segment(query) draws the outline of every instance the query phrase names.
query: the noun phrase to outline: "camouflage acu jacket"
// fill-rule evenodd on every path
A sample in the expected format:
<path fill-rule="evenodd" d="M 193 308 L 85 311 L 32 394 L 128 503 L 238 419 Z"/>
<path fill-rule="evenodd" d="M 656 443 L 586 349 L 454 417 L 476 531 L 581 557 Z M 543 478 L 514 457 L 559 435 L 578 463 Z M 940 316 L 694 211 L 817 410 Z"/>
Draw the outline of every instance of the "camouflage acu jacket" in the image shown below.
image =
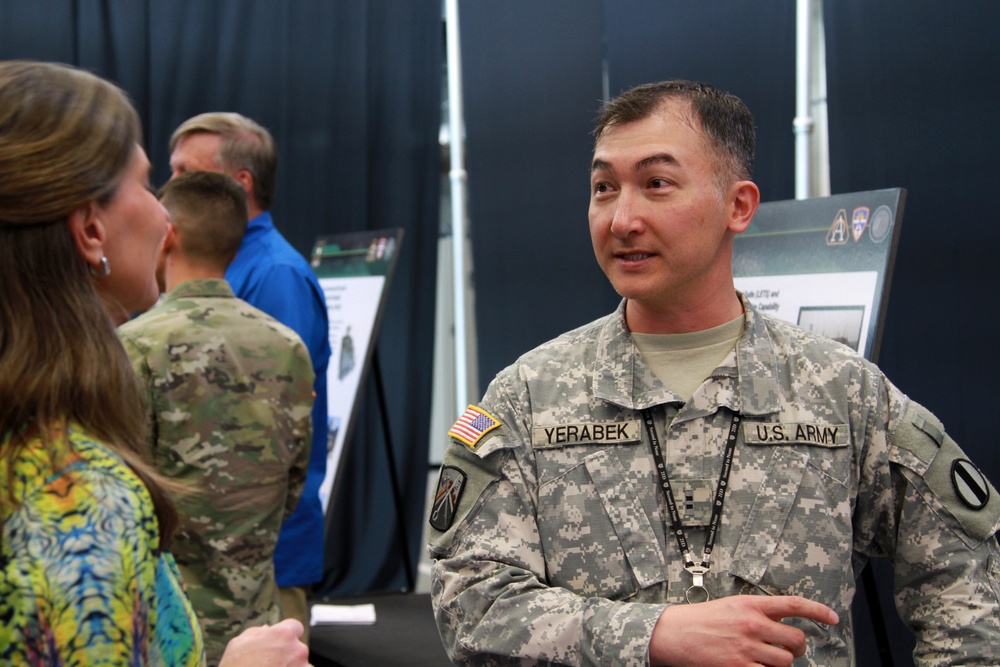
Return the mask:
<path fill-rule="evenodd" d="M 667 604 L 683 604 L 691 582 L 673 537 L 665 533 L 666 503 L 658 485 L 642 410 L 650 409 L 692 551 L 700 557 L 731 420 L 738 415 L 736 452 L 706 587 L 713 598 L 741 594 L 798 594 L 830 605 L 842 622 L 829 628 L 802 619 L 786 620 L 806 632 L 810 649 L 795 665 L 849 667 L 854 657 L 850 610 L 857 575 L 869 557 L 883 555 L 894 560 L 898 612 L 918 633 L 915 657 L 919 666 L 1000 665 L 1000 551 L 995 536 L 1000 520 L 1000 505 L 995 492 L 931 414 L 898 391 L 877 368 L 847 348 L 747 308 L 746 329 L 733 351 L 686 403 L 668 391 L 643 362 L 625 325 L 623 304 L 615 314 L 568 333 L 528 353 L 494 379 L 479 406 L 473 406 L 453 427 L 431 512 L 432 598 L 439 629 L 452 660 L 467 665 L 645 665 L 652 627 Z"/>
<path fill-rule="evenodd" d="M 192 493 L 174 496 L 182 519 L 173 550 L 187 590 L 203 628 L 209 665 L 217 663 L 228 640 L 247 627 L 281 620 L 280 604 L 274 579 L 273 554 L 281 524 L 296 505 L 304 483 L 310 445 L 313 373 L 308 352 L 295 332 L 235 296 L 224 280 L 191 280 L 173 289 L 157 307 L 119 328 L 120 337 L 146 389 L 151 421 L 151 446 L 157 469 L 164 475 L 190 484 Z"/>

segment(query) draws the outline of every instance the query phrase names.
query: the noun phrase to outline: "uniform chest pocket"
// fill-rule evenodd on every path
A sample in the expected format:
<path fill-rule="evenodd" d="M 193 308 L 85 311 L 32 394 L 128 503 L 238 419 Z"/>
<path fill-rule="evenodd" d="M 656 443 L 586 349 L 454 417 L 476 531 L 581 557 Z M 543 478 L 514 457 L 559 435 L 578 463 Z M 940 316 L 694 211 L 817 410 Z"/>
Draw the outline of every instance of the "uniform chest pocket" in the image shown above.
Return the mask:
<path fill-rule="evenodd" d="M 827 601 L 849 595 L 851 576 L 851 542 L 852 538 L 851 505 L 846 483 L 827 474 L 822 461 L 811 461 L 808 449 L 798 450 L 786 447 L 765 448 L 769 456 L 766 472 L 751 505 L 730 565 L 730 573 L 772 594 L 793 594 Z"/>
<path fill-rule="evenodd" d="M 599 596 L 617 600 L 628 598 L 637 591 L 665 580 L 666 567 L 653 526 L 630 476 L 612 448 L 588 455 L 579 464 L 539 487 L 538 523 L 550 585 L 564 587 L 582 596 Z"/>

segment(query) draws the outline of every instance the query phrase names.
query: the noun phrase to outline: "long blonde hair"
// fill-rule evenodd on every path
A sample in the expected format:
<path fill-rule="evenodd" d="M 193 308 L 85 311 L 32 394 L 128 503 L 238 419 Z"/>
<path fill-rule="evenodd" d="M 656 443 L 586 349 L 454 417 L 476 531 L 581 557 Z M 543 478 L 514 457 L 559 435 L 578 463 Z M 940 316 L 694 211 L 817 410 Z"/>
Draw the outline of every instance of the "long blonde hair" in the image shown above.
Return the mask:
<path fill-rule="evenodd" d="M 45 439 L 52 431 L 74 421 L 124 459 L 147 486 L 155 506 L 161 534 L 161 548 L 168 548 L 177 520 L 174 508 L 145 457 L 146 425 L 142 389 L 98 295 L 84 259 L 78 253 L 67 222 L 70 213 L 89 203 L 111 200 L 142 137 L 138 115 L 121 89 L 91 74 L 65 65 L 22 61 L 0 62 L 0 225 L 0 438 L 0 455 L 13 464 L 28 429 L 37 429 Z M 0 495 L 0 505 L 12 502 L 9 479 L 0 480 L 9 490 Z"/>

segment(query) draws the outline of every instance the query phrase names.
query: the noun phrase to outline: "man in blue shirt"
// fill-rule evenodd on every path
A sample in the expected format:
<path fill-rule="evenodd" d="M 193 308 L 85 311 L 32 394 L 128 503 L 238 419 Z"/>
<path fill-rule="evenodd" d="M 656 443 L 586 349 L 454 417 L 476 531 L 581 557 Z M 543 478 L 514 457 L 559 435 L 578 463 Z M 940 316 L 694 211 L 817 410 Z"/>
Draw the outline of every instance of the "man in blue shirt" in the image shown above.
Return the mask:
<path fill-rule="evenodd" d="M 211 112 L 190 118 L 176 129 L 170 140 L 172 178 L 189 171 L 211 171 L 224 173 L 240 181 L 247 193 L 249 223 L 241 245 L 224 276 L 237 296 L 270 315 L 298 333 L 308 348 L 315 374 L 315 401 L 313 411 L 313 437 L 306 482 L 299 505 L 282 526 L 275 554 L 275 570 L 285 616 L 299 619 L 308 632 L 309 624 L 308 589 L 322 578 L 324 517 L 318 492 L 325 475 L 327 456 L 327 368 L 331 354 L 325 298 L 314 273 L 306 261 L 275 228 L 269 210 L 274 193 L 278 151 L 269 132 L 251 119 L 235 113 Z"/>

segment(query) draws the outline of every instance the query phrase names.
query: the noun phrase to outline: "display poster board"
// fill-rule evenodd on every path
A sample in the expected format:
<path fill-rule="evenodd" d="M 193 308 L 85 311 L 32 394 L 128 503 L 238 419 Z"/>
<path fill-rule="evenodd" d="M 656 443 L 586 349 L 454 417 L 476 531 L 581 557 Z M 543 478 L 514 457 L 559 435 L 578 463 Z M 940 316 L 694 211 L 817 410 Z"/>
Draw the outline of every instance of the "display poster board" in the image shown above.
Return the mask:
<path fill-rule="evenodd" d="M 319 492 L 324 514 L 336 488 L 345 446 L 351 436 L 358 409 L 360 391 L 369 372 L 388 289 L 397 261 L 403 234 L 402 228 L 347 233 L 317 238 L 313 249 L 311 263 L 325 296 L 329 321 L 329 337 L 332 352 L 327 373 L 328 399 L 328 457 L 326 473 Z"/>
<path fill-rule="evenodd" d="M 868 359 L 876 361 L 906 193 L 904 189 L 897 188 L 810 199 L 773 202 L 761 204 L 749 228 L 735 239 L 733 264 L 736 287 L 761 311 L 849 345 Z"/>

